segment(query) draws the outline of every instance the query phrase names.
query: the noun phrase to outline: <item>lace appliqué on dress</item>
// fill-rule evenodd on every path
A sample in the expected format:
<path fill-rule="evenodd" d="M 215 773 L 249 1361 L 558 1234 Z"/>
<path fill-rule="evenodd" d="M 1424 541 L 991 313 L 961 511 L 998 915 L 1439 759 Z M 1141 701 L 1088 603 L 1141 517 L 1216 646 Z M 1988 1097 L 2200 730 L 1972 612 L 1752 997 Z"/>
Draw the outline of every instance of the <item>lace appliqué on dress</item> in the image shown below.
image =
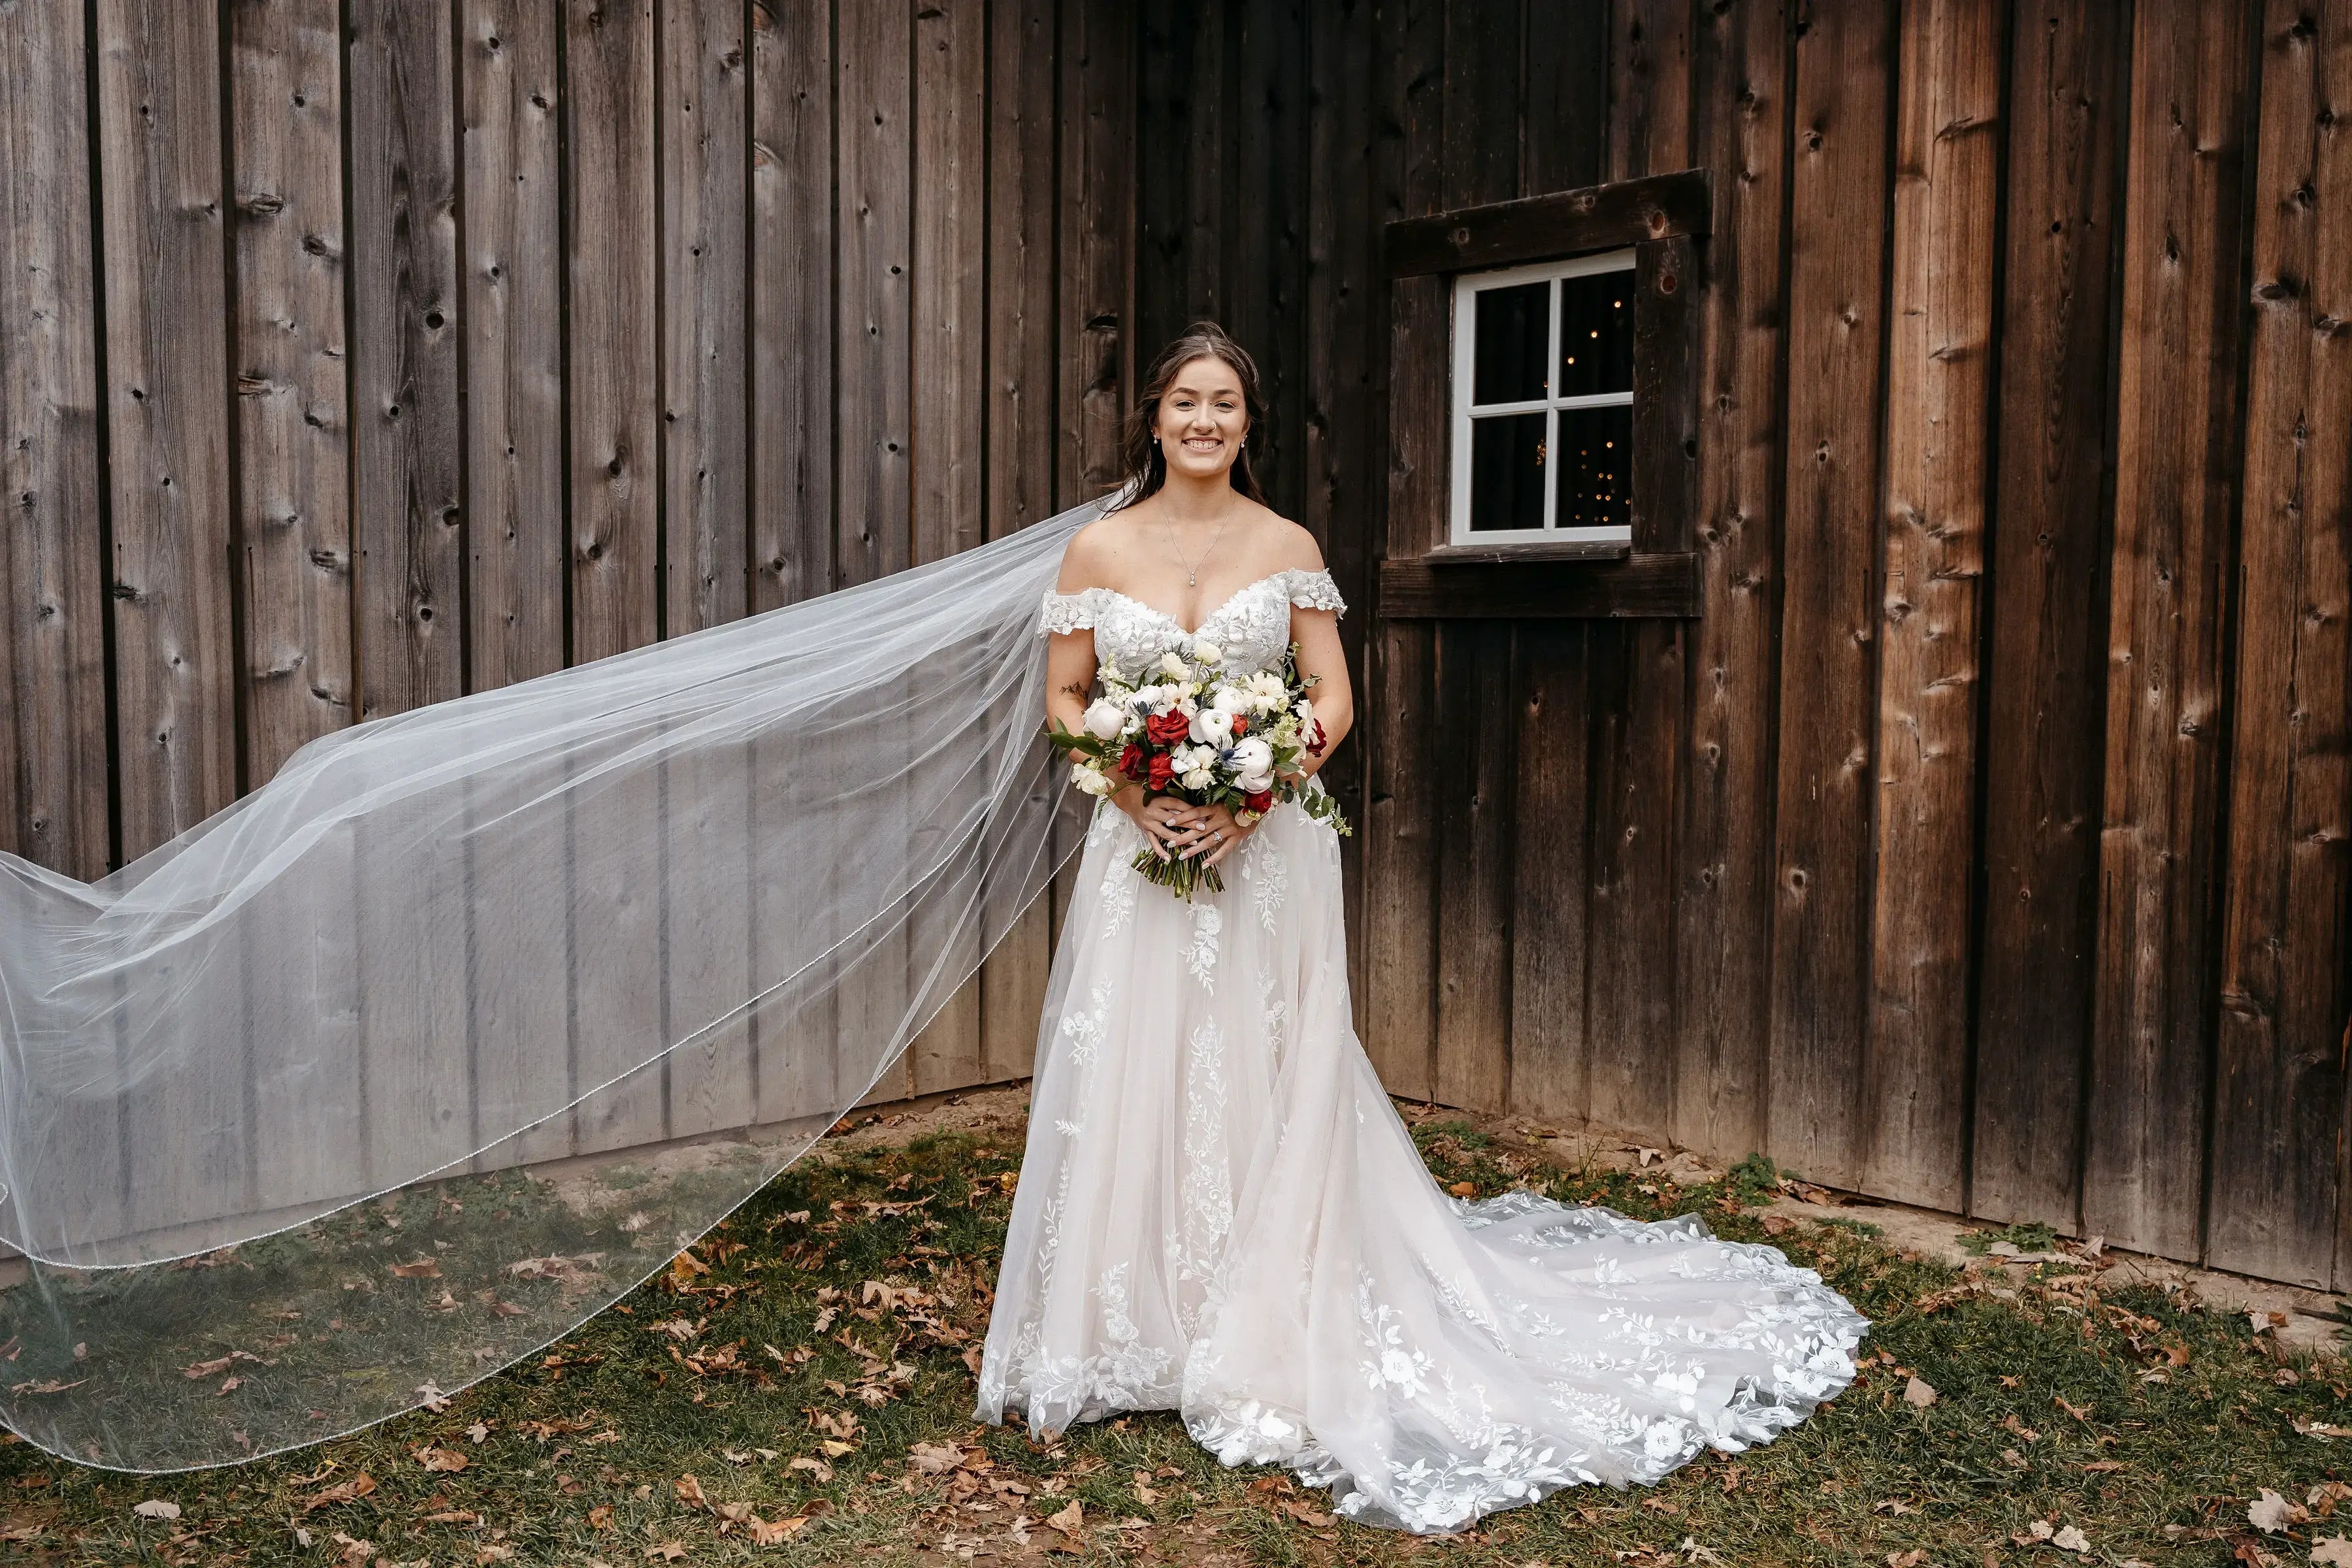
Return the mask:
<path fill-rule="evenodd" d="M 1185 951 L 1186 966 L 1191 974 L 1200 981 L 1204 990 L 1213 991 L 1215 968 L 1219 952 L 1219 938 L 1223 923 L 1222 913 L 1216 905 L 1203 902 L 1194 906 L 1192 939 Z"/>

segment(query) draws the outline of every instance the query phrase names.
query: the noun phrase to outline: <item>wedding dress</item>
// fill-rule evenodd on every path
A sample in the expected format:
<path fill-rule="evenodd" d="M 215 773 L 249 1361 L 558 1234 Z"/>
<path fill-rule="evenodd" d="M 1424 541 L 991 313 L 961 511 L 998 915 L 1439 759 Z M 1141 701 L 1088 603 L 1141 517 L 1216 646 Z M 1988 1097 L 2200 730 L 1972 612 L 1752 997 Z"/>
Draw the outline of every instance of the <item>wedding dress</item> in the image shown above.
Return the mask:
<path fill-rule="evenodd" d="M 1223 865 L 1225 890 L 1181 901 L 1131 869 L 1144 836 L 1120 809 L 1101 802 L 1087 833 L 1043 1016 L 1027 1142 L 979 1379 L 977 1416 L 997 1424 L 1012 1407 L 1038 1433 L 1120 1411 L 1170 1409 L 1225 1464 L 1282 1464 L 1332 1493 L 1339 1515 L 1418 1533 L 1447 1531 L 1576 1482 L 1653 1483 L 1706 1447 L 1735 1453 L 1794 1424 L 1850 1384 L 1865 1319 L 1773 1247 L 1717 1240 L 1696 1215 L 1650 1225 L 1518 1191 L 1475 1202 L 1450 1197 L 1427 1172 L 1351 1026 L 1337 836 L 1301 811 L 1276 808 Z M 1093 629 L 1098 660 L 1137 668 L 1200 637 L 1214 640 L 1229 670 L 1275 668 L 1288 644 L 1291 608 L 1345 609 L 1328 573 L 1290 570 L 1248 584 L 1189 633 L 1169 615 L 1108 588 L 1045 595 L 1038 634 Z"/>

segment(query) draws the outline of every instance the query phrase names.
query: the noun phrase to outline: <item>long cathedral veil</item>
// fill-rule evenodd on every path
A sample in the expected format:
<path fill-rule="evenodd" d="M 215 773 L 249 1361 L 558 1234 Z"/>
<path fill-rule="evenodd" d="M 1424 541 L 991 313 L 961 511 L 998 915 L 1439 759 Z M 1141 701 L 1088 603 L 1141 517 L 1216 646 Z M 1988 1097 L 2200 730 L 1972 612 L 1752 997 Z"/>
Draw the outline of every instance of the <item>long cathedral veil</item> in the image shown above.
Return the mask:
<path fill-rule="evenodd" d="M 110 1468 L 153 1472 L 236 1460 L 341 1434 L 458 1389 L 545 1345 L 635 1286 L 764 1184 L 860 1099 L 1029 906 L 1076 842 L 1073 800 L 1040 737 L 1045 658 L 1034 618 L 1068 536 L 1110 504 L 1104 497 L 944 562 L 530 681 L 362 724 L 305 745 L 266 786 L 119 871 L 87 885 L 0 854 L 0 1237 L 26 1258 L 0 1297 L 0 1421 L 48 1451 Z"/>

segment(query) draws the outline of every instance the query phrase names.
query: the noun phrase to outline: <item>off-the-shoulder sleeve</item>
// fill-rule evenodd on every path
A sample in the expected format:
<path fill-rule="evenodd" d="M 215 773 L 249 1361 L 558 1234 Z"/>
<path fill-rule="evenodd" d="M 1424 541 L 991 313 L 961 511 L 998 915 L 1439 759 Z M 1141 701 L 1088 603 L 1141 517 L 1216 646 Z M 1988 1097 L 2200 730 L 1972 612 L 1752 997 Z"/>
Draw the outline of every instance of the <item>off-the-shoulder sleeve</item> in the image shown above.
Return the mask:
<path fill-rule="evenodd" d="M 1066 595 L 1050 590 L 1044 593 L 1037 631 L 1039 635 L 1069 633 L 1095 627 L 1101 595 L 1097 588 L 1088 588 L 1074 595 Z"/>
<path fill-rule="evenodd" d="M 1347 606 L 1328 569 L 1290 569 L 1288 589 L 1291 603 L 1297 607 L 1328 610 L 1344 614 Z"/>

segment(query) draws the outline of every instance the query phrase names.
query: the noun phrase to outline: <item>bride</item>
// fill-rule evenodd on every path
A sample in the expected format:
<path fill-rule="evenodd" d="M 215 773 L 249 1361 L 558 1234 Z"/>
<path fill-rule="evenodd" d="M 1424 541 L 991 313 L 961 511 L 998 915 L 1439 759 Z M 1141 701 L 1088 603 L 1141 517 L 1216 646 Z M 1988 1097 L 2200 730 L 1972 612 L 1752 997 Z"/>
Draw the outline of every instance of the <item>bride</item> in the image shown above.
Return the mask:
<path fill-rule="evenodd" d="M 1423 1163 L 1352 1030 L 1336 831 L 1294 805 L 1248 822 L 1130 784 L 1096 805 L 1049 986 L 1024 1162 L 979 1378 L 978 1416 L 998 1424 L 1012 1408 L 1040 1436 L 1118 1411 L 1171 1409 L 1226 1464 L 1278 1463 L 1332 1490 L 1337 1511 L 1361 1522 L 1419 1532 L 1449 1531 L 1575 1482 L 1654 1482 L 1707 1447 L 1736 1452 L 1795 1423 L 1849 1384 L 1864 1321 L 1843 1300 L 1771 1247 L 1717 1241 L 1695 1216 L 1642 1225 L 1603 1208 L 1568 1208 L 1522 1190 L 1471 1203 L 1444 1194 Z M 1127 435 L 1128 485 L 1110 507 L 1070 539 L 1037 626 L 1048 639 L 1046 715 L 1076 731 L 1101 661 L 1136 668 L 1212 640 L 1229 671 L 1275 668 L 1293 642 L 1328 741 L 1300 770 L 1310 776 L 1349 731 L 1353 708 L 1336 623 L 1345 605 L 1310 534 L 1265 506 L 1245 448 L 1261 411 L 1252 360 L 1216 328 L 1199 323 L 1155 361 Z M 1145 849 L 1220 867 L 1224 889 L 1183 901 L 1140 877 L 1129 862 Z"/>

